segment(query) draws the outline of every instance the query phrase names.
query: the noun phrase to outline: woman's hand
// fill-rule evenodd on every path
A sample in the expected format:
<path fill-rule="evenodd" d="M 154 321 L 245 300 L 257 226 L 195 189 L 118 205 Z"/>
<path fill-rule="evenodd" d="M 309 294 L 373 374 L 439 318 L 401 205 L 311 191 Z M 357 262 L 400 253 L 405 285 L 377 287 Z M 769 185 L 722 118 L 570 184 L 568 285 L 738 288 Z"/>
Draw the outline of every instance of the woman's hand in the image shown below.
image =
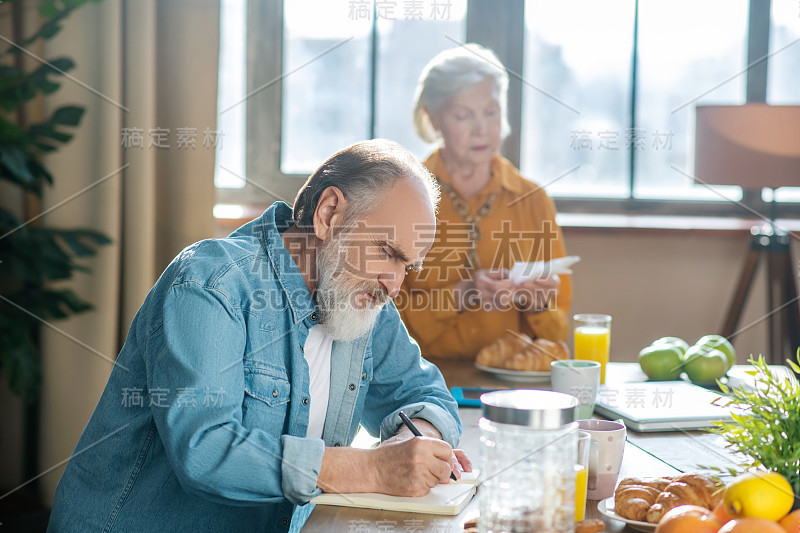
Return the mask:
<path fill-rule="evenodd" d="M 560 285 L 560 279 L 556 274 L 551 277 L 525 281 L 515 286 L 513 297 L 513 302 L 514 306 L 518 311 L 533 314 L 541 312 L 547 309 L 551 301 L 555 299 Z"/>
<path fill-rule="evenodd" d="M 486 311 L 507 310 L 512 308 L 512 300 L 515 288 L 514 284 L 509 278 L 509 273 L 507 269 L 498 270 L 479 270 L 475 272 L 472 279 L 460 282 L 454 287 L 459 304 L 459 311 L 478 308 Z"/>
<path fill-rule="evenodd" d="M 505 311 L 510 309 L 533 314 L 541 312 L 547 309 L 551 301 L 555 299 L 560 285 L 560 279 L 557 275 L 547 278 L 525 281 L 516 285 L 509 277 L 508 269 L 490 270 L 483 269 L 475 272 L 472 280 L 464 281 L 457 284 L 456 289 L 459 293 L 460 310 L 479 308 L 485 311 Z"/>

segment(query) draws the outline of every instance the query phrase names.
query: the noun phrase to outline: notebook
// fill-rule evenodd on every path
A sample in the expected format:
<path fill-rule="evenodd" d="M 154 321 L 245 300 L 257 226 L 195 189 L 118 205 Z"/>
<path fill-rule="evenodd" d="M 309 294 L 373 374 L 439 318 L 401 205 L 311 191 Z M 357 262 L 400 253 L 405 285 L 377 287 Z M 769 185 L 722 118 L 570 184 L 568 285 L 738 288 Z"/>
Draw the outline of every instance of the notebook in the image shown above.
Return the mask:
<path fill-rule="evenodd" d="M 360 493 L 342 494 L 324 493 L 310 500 L 310 504 L 367 508 L 393 511 L 447 515 L 458 515 L 475 494 L 479 471 L 470 472 L 463 472 L 459 482 L 452 481 L 448 484 L 441 484 L 433 487 L 427 495 L 422 497 L 404 497 L 373 493 Z"/>
<path fill-rule="evenodd" d="M 603 386 L 598 392 L 595 413 L 613 420 L 622 419 L 627 428 L 640 432 L 693 430 L 711 427 L 715 421 L 731 419 L 731 409 L 711 403 L 722 398 L 718 394 L 698 386 L 682 381 L 626 383 Z"/>

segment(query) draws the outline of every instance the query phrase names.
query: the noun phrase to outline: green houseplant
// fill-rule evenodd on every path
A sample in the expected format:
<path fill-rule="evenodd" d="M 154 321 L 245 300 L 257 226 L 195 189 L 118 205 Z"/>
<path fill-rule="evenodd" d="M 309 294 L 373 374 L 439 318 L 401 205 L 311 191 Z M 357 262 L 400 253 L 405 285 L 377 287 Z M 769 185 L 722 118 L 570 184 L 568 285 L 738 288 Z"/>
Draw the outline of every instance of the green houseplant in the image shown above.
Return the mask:
<path fill-rule="evenodd" d="M 720 383 L 721 391 L 728 396 L 721 403 L 734 409 L 733 420 L 718 422 L 712 432 L 723 436 L 731 449 L 744 455 L 747 459 L 739 466 L 746 468 L 760 467 L 780 473 L 788 480 L 796 494 L 800 493 L 800 384 L 794 375 L 779 373 L 769 366 L 762 356 L 749 361 L 753 368 L 748 371 L 755 379 L 756 389 L 751 391 L 741 388 L 731 389 Z M 800 365 L 787 359 L 788 366 L 796 373 L 800 373 Z M 796 357 L 800 363 L 800 349 Z"/>
<path fill-rule="evenodd" d="M 24 213 L 22 219 L 0 206 L 0 368 L 13 392 L 31 403 L 38 398 L 41 383 L 40 326 L 42 321 L 65 318 L 72 314 L 88 310 L 92 307 L 70 289 L 52 287 L 52 282 L 71 278 L 75 272 L 88 270 L 75 259 L 94 255 L 98 247 L 111 241 L 99 232 L 78 228 L 65 229 L 48 227 L 35 220 L 37 213 Z M 49 58 L 32 69 L 23 70 L 21 59 L 27 48 L 37 41 L 50 39 L 58 33 L 65 18 L 77 8 L 91 0 L 47 0 L 38 5 L 43 24 L 29 37 L 20 36 L 0 54 L 0 179 L 6 191 L 15 188 L 40 199 L 46 187 L 52 185 L 54 176 L 42 163 L 42 156 L 51 153 L 70 141 L 84 114 L 85 108 L 69 105 L 57 108 L 43 121 L 30 124 L 25 113 L 25 104 L 37 97 L 51 95 L 60 88 L 59 79 L 76 64 L 68 57 Z M 22 0 L 13 0 L 0 7 L 11 11 L 15 35 L 20 31 L 23 9 Z"/>

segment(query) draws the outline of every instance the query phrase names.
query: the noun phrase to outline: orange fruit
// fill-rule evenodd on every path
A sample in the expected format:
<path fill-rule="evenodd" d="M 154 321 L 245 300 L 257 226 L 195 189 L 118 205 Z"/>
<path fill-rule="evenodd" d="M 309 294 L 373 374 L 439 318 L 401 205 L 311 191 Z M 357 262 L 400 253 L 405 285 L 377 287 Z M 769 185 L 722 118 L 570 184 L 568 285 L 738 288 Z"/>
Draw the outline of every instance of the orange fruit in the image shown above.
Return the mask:
<path fill-rule="evenodd" d="M 689 505 L 683 505 L 674 508 L 666 513 L 661 519 L 654 533 L 716 533 L 722 525 L 711 513 L 709 510 L 699 506 Z"/>
<path fill-rule="evenodd" d="M 800 510 L 795 510 L 786 515 L 784 518 L 779 521 L 779 525 L 788 533 L 800 533 Z"/>
<path fill-rule="evenodd" d="M 785 533 L 785 530 L 775 522 L 759 518 L 740 518 L 729 522 L 719 529 L 718 533 Z"/>
<path fill-rule="evenodd" d="M 724 501 L 720 501 L 720 502 L 714 509 L 711 514 L 719 523 L 723 525 L 735 518 L 729 511 L 728 507 Z M 800 531 L 796 532 L 800 533 Z"/>

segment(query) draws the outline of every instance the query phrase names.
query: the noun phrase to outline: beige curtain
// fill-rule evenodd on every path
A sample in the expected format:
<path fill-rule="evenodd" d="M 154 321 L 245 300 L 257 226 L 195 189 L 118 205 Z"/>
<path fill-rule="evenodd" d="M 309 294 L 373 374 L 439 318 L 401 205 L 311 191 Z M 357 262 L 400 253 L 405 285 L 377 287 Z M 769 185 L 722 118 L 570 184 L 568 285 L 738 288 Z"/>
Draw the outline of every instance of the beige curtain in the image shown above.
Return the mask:
<path fill-rule="evenodd" d="M 45 211 L 76 195 L 46 215 L 43 222 L 55 226 L 88 227 L 103 231 L 115 241 L 102 249 L 98 257 L 88 262 L 93 273 L 78 276 L 70 284 L 97 309 L 43 328 L 44 378 L 41 415 L 40 460 L 42 492 L 46 502 L 51 502 L 58 480 L 102 392 L 134 314 L 162 270 L 181 249 L 195 241 L 212 236 L 214 147 L 204 145 L 204 131 L 215 132 L 219 36 L 219 0 L 107 0 L 78 9 L 67 21 L 61 34 L 46 45 L 45 57 L 68 56 L 75 60 L 74 80 L 64 80 L 60 91 L 45 101 L 46 112 L 66 103 L 86 106 L 86 115 L 74 140 L 45 162 L 55 176 L 55 187 L 46 194 Z M 136 130 L 141 131 L 143 147 L 135 146 Z M 170 146 L 162 149 L 150 143 Z"/>

